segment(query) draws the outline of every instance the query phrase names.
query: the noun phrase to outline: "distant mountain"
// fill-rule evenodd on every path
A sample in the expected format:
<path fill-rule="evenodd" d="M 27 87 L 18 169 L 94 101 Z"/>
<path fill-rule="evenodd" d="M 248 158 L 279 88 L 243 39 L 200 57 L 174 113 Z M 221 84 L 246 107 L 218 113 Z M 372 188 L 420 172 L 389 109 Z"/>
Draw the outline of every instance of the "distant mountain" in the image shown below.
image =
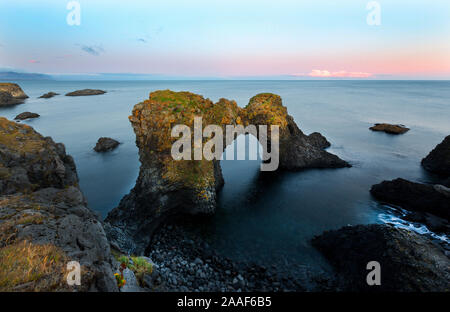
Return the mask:
<path fill-rule="evenodd" d="M 52 77 L 56 80 L 72 81 L 73 80 L 85 80 L 118 81 L 153 80 L 216 80 L 221 78 L 194 76 L 196 77 L 182 76 L 169 75 L 161 74 L 148 74 L 126 73 L 94 73 L 90 74 L 52 74 Z"/>
<path fill-rule="evenodd" d="M 34 73 L 25 73 L 9 71 L 0 71 L 0 80 L 16 81 L 17 80 L 52 80 L 53 78 L 52 76 L 44 74 Z"/>

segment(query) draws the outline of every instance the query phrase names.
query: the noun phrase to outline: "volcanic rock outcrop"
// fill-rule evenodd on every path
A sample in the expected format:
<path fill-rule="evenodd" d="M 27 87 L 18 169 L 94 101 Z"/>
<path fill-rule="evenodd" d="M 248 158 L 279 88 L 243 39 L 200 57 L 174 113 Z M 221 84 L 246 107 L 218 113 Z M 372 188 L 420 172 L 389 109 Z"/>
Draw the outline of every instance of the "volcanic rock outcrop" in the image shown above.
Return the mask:
<path fill-rule="evenodd" d="M 23 103 L 23 100 L 14 98 L 9 92 L 1 91 L 0 92 L 0 107 L 5 106 L 9 106 Z"/>
<path fill-rule="evenodd" d="M 312 240 L 313 245 L 320 250 L 325 257 L 329 260 L 336 270 L 339 285 L 341 290 L 348 291 L 366 291 L 447 292 L 450 278 L 450 261 L 439 246 L 435 245 L 426 237 L 403 229 L 399 229 L 388 225 L 376 224 L 372 225 L 361 225 L 344 227 L 338 230 L 327 231 Z M 376 260 L 381 266 L 381 285 L 369 286 L 366 280 L 370 271 L 367 267 L 368 263 Z"/>
<path fill-rule="evenodd" d="M 143 252 L 148 244 L 152 233 L 159 223 L 169 215 L 179 213 L 214 213 L 216 206 L 216 192 L 224 184 L 219 160 L 173 160 L 171 153 L 172 144 L 178 139 L 171 136 L 172 127 L 176 125 L 187 125 L 194 134 L 194 117 L 203 117 L 203 127 L 210 125 L 219 125 L 226 134 L 226 125 L 255 125 L 259 136 L 259 125 L 279 125 L 279 169 L 294 170 L 309 168 L 331 168 L 350 167 L 348 163 L 322 149 L 330 145 L 328 141 L 318 133 L 307 136 L 298 128 L 278 95 L 267 93 L 259 94 L 250 99 L 249 104 L 244 108 L 238 107 L 235 101 L 221 99 L 215 104 L 210 100 L 189 92 L 175 92 L 166 90 L 152 92 L 148 100 L 135 105 L 130 120 L 136 135 L 136 143 L 139 149 L 141 165 L 136 185 L 130 193 L 124 197 L 117 208 L 110 212 L 106 220 L 109 224 L 106 228 L 110 239 L 121 248 L 138 254 Z M 267 134 L 269 143 L 272 136 L 269 129 Z M 224 141 L 220 154 L 227 145 Z M 275 148 L 268 144 L 267 151 Z"/>
<path fill-rule="evenodd" d="M 13 98 L 18 99 L 24 99 L 28 98 L 28 97 L 21 88 L 18 84 L 12 83 L 0 83 L 0 91 L 6 92 L 10 93 Z"/>
<path fill-rule="evenodd" d="M 425 169 L 429 171 L 445 177 L 450 177 L 450 134 L 428 154 L 422 161 L 422 165 Z"/>
<path fill-rule="evenodd" d="M 391 181 L 384 181 L 371 187 L 370 193 L 378 200 L 399 206 L 407 210 L 429 213 L 450 220 L 450 190 L 444 186 L 423 184 L 409 181 L 404 179 L 399 178 Z"/>
<path fill-rule="evenodd" d="M 78 187 L 78 179 L 74 162 L 71 156 L 67 155 L 63 144 L 54 142 L 50 137 L 43 137 L 27 125 L 11 122 L 4 118 L 0 118 L 0 291 L 117 291 L 117 286 L 112 272 L 113 263 L 108 242 L 102 224 L 87 206 L 83 195 Z M 81 266 L 81 286 L 68 286 L 66 279 L 68 273 L 67 264 L 72 261 L 78 261 Z"/>

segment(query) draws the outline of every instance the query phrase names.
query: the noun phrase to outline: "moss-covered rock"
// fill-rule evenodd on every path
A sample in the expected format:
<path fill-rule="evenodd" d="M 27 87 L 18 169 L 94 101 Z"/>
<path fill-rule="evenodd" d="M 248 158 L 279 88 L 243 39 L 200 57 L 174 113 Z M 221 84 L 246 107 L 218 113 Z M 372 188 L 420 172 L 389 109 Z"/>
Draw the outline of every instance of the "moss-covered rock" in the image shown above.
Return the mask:
<path fill-rule="evenodd" d="M 78 187 L 78 179 L 73 159 L 65 153 L 64 144 L 54 143 L 52 139 L 41 135 L 28 126 L 0 118 L 0 291 L 113 291 L 117 289 L 112 270 L 112 259 L 107 238 L 102 225 L 95 215 L 87 206 L 83 195 Z M 68 261 L 78 261 L 81 266 L 81 274 L 82 286 L 69 286 L 66 281 Z"/>
<path fill-rule="evenodd" d="M 17 99 L 24 99 L 28 98 L 28 97 L 21 88 L 18 84 L 14 83 L 0 83 L 0 91 L 7 92 L 14 98 Z"/>
<path fill-rule="evenodd" d="M 35 131 L 30 126 L 9 121 L 6 118 L 0 117 L 0 168 L 3 168 L 3 178 L 0 182 L 0 195 L 5 194 L 12 194 L 18 192 L 30 192 L 38 189 L 52 186 L 60 188 L 71 185 L 76 185 L 78 180 L 74 162 L 71 156 L 66 154 L 64 145 L 60 143 L 56 145 L 50 137 L 44 137 Z"/>

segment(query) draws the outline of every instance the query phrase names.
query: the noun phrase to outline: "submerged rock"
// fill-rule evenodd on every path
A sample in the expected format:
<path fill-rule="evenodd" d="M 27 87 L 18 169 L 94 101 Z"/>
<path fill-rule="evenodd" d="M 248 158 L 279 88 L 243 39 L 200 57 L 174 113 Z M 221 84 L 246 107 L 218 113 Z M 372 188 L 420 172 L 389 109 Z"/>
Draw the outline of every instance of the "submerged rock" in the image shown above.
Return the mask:
<path fill-rule="evenodd" d="M 441 292 L 448 291 L 448 283 L 450 279 L 450 261 L 445 255 L 441 248 L 435 245 L 427 238 L 416 233 L 386 225 L 377 224 L 375 225 L 365 225 L 349 226 L 333 231 L 327 231 L 312 240 L 313 245 L 329 260 L 336 270 L 340 288 L 345 291 L 374 291 Z M 371 270 L 366 269 L 370 261 L 377 261 L 381 268 L 381 285 L 369 286 L 366 281 L 368 275 Z"/>
<path fill-rule="evenodd" d="M 26 112 L 24 112 L 19 114 L 13 119 L 18 120 L 25 120 L 27 119 L 40 117 L 40 115 L 36 113 Z"/>
<path fill-rule="evenodd" d="M 38 98 L 45 98 L 45 99 L 54 97 L 55 96 L 60 94 L 53 92 L 49 92 L 47 93 L 42 95 Z"/>
<path fill-rule="evenodd" d="M 84 90 L 79 90 L 71 92 L 66 94 L 66 96 L 84 96 L 99 95 L 104 94 L 107 92 L 102 90 L 88 89 L 82 89 Z"/>
<path fill-rule="evenodd" d="M 375 125 L 369 128 L 370 130 L 375 131 L 382 131 L 389 134 L 402 134 L 410 130 L 406 127 L 404 125 L 394 124 L 380 123 L 376 123 Z"/>
<path fill-rule="evenodd" d="M 439 144 L 423 159 L 422 159 L 421 163 L 424 168 L 429 171 L 445 177 L 450 177 L 450 134 Z"/>
<path fill-rule="evenodd" d="M 0 92 L 0 107 L 3 106 L 8 106 L 12 105 L 21 104 L 24 102 L 23 100 L 14 98 L 9 92 L 1 91 Z"/>
<path fill-rule="evenodd" d="M 199 95 L 187 92 L 175 92 L 166 90 L 152 92 L 149 99 L 135 106 L 129 118 L 134 129 L 141 163 L 140 172 L 135 186 L 131 192 L 122 199 L 118 207 L 111 211 L 106 220 L 112 225 L 107 227 L 109 237 L 121 247 L 129 251 L 140 253 L 145 249 L 154 230 L 167 216 L 180 213 L 199 214 L 215 213 L 217 192 L 224 183 L 219 160 L 174 160 L 171 155 L 172 144 L 178 139 L 171 136 L 172 127 L 178 124 L 187 125 L 193 134 L 194 117 L 203 117 L 203 125 L 220 125 L 225 135 L 225 125 L 240 125 L 244 127 L 250 125 L 278 125 L 280 130 L 279 137 L 279 169 L 290 170 L 298 170 L 308 168 L 335 168 L 346 167 L 350 165 L 336 156 L 327 152 L 323 148 L 328 146 L 326 139 L 318 133 L 307 136 L 298 128 L 278 95 L 267 93 L 254 96 L 245 108 L 238 107 L 235 101 L 221 99 L 216 103 Z M 224 143 L 218 155 L 225 149 L 227 142 Z M 271 138 L 269 131 L 268 136 L 269 143 Z"/>
<path fill-rule="evenodd" d="M 111 138 L 106 137 L 103 137 L 99 138 L 94 149 L 97 152 L 106 152 L 115 149 L 120 143 L 117 141 Z"/>
<path fill-rule="evenodd" d="M 442 187 L 424 184 L 412 182 L 400 178 L 390 181 L 384 181 L 379 184 L 373 185 L 370 191 L 373 196 L 378 200 L 399 206 L 407 210 L 430 213 L 437 216 L 450 220 L 450 198 L 442 185 Z"/>
<path fill-rule="evenodd" d="M 102 224 L 87 206 L 86 201 L 78 186 L 78 179 L 74 161 L 71 156 L 67 155 L 63 144 L 54 142 L 50 137 L 43 137 L 27 125 L 11 122 L 4 118 L 0 118 L 0 258 L 2 262 L 0 273 L 2 280 L 0 291 L 117 291 L 117 287 L 113 274 L 110 248 Z M 72 261 L 77 261 L 81 266 L 81 286 L 69 286 L 66 280 L 67 264 Z M 31 271 L 33 275 L 27 274 Z"/>
<path fill-rule="evenodd" d="M 0 91 L 7 92 L 11 94 L 11 96 L 15 98 L 16 99 L 24 99 L 28 98 L 28 97 L 21 88 L 18 84 L 12 83 L 0 83 Z"/>

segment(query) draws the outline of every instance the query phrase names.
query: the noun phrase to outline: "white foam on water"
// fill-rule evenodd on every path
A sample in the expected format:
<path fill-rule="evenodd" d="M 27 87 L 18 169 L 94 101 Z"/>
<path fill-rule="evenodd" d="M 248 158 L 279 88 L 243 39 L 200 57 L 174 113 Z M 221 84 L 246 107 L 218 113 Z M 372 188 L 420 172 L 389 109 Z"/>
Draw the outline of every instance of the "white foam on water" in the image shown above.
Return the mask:
<path fill-rule="evenodd" d="M 377 218 L 382 222 L 386 224 L 390 224 L 396 227 L 412 231 L 424 235 L 428 235 L 434 238 L 450 243 L 450 239 L 446 234 L 439 235 L 429 230 L 425 225 L 404 220 L 394 214 L 404 216 L 407 214 L 406 211 L 400 208 L 396 208 L 388 206 L 385 206 L 390 210 L 391 210 L 393 214 L 387 213 L 380 213 Z"/>

